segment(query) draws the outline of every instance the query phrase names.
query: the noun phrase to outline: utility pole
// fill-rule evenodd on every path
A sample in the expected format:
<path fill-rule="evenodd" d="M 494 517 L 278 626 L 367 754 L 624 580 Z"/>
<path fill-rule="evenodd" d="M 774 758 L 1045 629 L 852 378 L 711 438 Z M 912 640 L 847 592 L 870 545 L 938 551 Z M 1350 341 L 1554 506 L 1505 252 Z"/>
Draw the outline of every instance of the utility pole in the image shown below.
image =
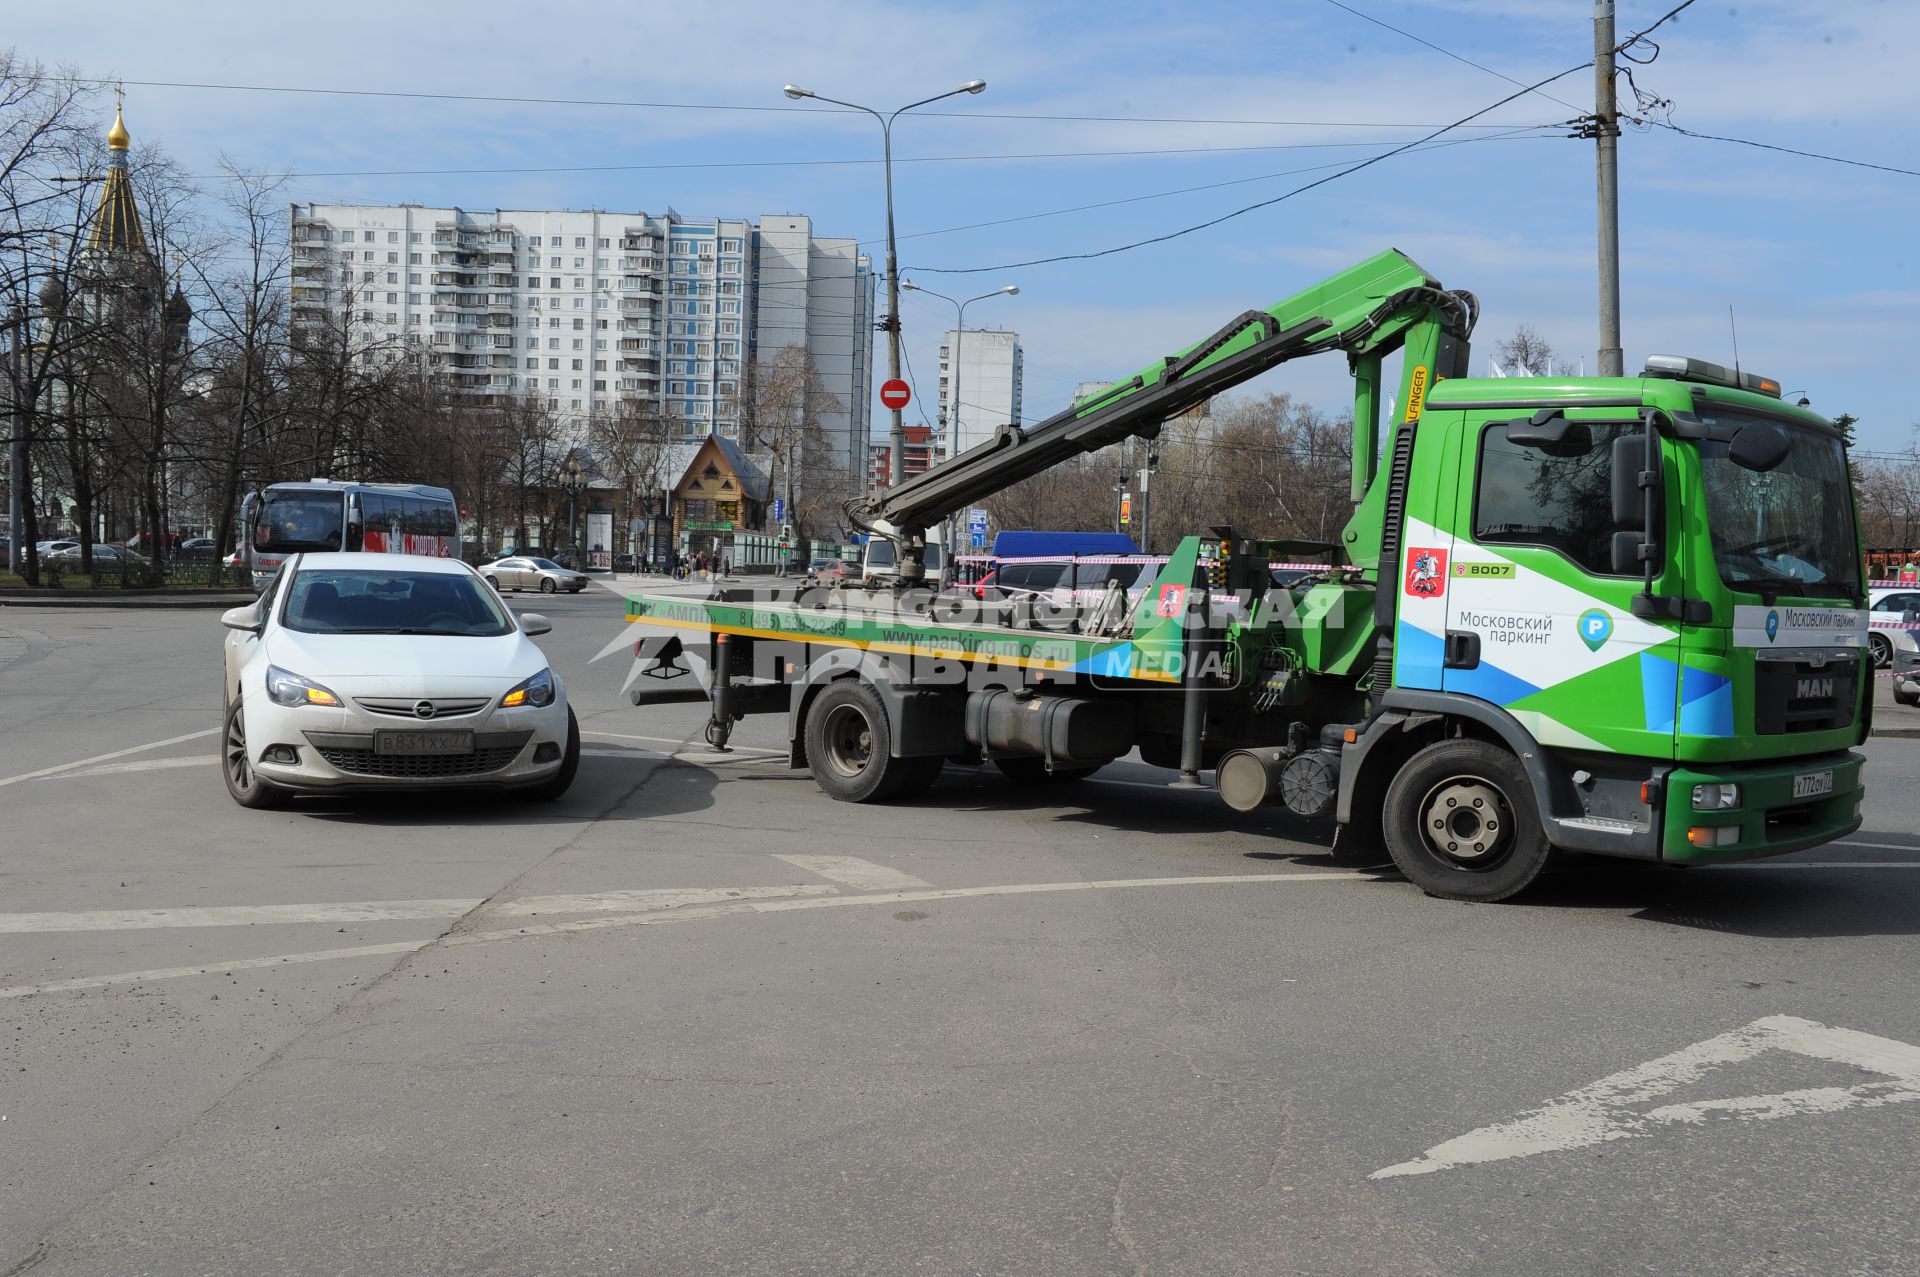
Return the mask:
<path fill-rule="evenodd" d="M 1595 112 L 1588 123 L 1596 143 L 1598 228 L 1599 327 L 1598 373 L 1602 376 L 1624 376 L 1620 328 L 1618 201 L 1618 126 L 1615 96 L 1616 67 L 1615 0 L 1594 0 L 1594 34 Z"/>
<path fill-rule="evenodd" d="M 26 430 L 26 411 L 22 393 L 23 374 L 22 351 L 28 332 L 27 314 L 24 308 L 15 306 L 10 317 L 9 376 L 11 420 L 9 451 L 8 536 L 8 569 L 19 574 L 25 563 L 23 503 L 27 487 L 25 438 Z"/>

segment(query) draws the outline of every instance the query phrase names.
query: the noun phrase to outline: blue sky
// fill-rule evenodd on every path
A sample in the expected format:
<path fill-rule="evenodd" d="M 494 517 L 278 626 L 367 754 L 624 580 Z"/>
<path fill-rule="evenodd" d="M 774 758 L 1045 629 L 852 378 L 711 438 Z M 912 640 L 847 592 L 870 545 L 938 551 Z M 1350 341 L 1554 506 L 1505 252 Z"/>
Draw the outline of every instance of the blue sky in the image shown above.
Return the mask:
<path fill-rule="evenodd" d="M 154 80 L 693 104 L 703 109 L 449 102 L 128 86 L 127 119 L 137 145 L 160 142 L 192 173 L 214 173 L 218 157 L 302 174 L 397 173 L 401 176 L 296 176 L 288 199 L 678 211 L 689 216 L 806 212 L 820 232 L 870 239 L 877 263 L 884 229 L 878 127 L 866 116 L 789 109 L 782 84 L 889 108 L 979 76 L 990 89 L 904 118 L 895 129 L 897 214 L 903 275 L 961 297 L 1017 282 L 1022 294 L 970 307 L 968 319 L 1021 332 L 1031 417 L 1063 407 L 1075 381 L 1119 376 L 1329 272 L 1391 244 L 1483 301 L 1474 372 L 1496 340 L 1527 321 L 1575 362 L 1596 345 L 1592 144 L 1555 135 L 1491 136 L 1568 119 L 1592 94 L 1586 71 L 1492 113 L 1450 137 L 1466 144 L 1397 157 L 1297 198 L 1165 244 L 1092 260 L 956 275 L 929 274 L 1109 247 L 1214 217 L 1411 138 L 1506 96 L 1514 87 L 1321 0 L 1225 5 L 841 2 L 430 4 L 398 0 L 284 6 L 216 0 L 154 5 L 111 0 L 82 7 L 8 5 L 7 37 L 22 54 L 92 75 Z M 1629 370 L 1655 350 L 1731 361 L 1727 307 L 1736 310 L 1743 366 L 1781 379 L 1824 411 L 1858 413 L 1866 449 L 1906 448 L 1916 419 L 1898 353 L 1920 297 L 1913 230 L 1920 180 L 1654 131 L 1622 138 L 1623 331 Z M 1701 0 L 1658 34 L 1660 58 L 1635 72 L 1642 89 L 1671 100 L 1678 125 L 1916 169 L 1920 6 L 1905 0 Z M 1591 55 L 1588 0 L 1353 0 L 1353 7 L 1527 83 Z M 1281 369 L 1259 383 L 1342 409 L 1347 381 L 1338 357 Z M 908 357 L 924 387 L 951 308 L 914 298 L 902 306 Z M 1652 22 L 1674 0 L 1620 0 L 1622 33 Z M 1146 123 L 1140 117 L 1281 123 Z"/>

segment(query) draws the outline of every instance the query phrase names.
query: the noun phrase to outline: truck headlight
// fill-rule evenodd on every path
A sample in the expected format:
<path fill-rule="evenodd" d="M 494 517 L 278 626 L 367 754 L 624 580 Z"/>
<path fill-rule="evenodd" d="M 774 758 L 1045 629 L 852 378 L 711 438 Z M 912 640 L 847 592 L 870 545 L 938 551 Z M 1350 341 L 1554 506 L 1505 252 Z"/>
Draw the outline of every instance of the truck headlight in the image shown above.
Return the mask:
<path fill-rule="evenodd" d="M 549 667 L 516 685 L 502 699 L 502 707 L 518 707 L 523 706 L 544 707 L 553 703 L 555 696 L 555 688 Z"/>
<path fill-rule="evenodd" d="M 312 705 L 337 708 L 341 703 L 337 696 L 320 684 L 276 666 L 269 666 L 265 679 L 268 696 L 274 703 L 284 706 Z"/>
<path fill-rule="evenodd" d="M 1736 783 L 1694 785 L 1692 791 L 1692 808 L 1697 811 L 1734 809 L 1740 805 L 1741 797 L 1740 786 Z"/>

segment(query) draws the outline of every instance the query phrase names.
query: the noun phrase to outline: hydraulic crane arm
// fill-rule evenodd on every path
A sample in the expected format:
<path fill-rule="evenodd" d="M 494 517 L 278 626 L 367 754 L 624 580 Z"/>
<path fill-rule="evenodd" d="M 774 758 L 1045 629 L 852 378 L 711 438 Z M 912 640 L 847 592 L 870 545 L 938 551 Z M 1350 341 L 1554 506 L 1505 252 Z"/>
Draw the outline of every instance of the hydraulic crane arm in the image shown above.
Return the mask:
<path fill-rule="evenodd" d="M 1246 311 L 1204 341 L 1141 370 L 1132 377 L 1029 428 L 1003 424 L 993 438 L 893 488 L 875 491 L 847 504 L 850 521 L 897 542 L 903 577 L 917 576 L 922 530 L 948 515 L 1068 459 L 1135 436 L 1155 437 L 1166 420 L 1288 360 L 1333 349 L 1347 351 L 1355 376 L 1354 500 L 1370 486 L 1378 456 L 1377 411 L 1380 358 L 1404 346 L 1409 349 L 1400 402 L 1416 408 L 1433 375 L 1457 375 L 1478 308 L 1470 293 L 1449 292 L 1404 254 L 1390 249 L 1265 309 Z M 1444 369 L 1433 365 L 1442 344 L 1449 347 Z"/>

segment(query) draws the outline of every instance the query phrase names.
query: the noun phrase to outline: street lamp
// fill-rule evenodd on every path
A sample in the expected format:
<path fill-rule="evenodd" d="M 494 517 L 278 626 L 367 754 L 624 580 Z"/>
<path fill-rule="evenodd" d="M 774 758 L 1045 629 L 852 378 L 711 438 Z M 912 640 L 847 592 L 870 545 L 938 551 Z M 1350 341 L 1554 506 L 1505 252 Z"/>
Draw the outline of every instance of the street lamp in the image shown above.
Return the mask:
<path fill-rule="evenodd" d="M 974 79 L 948 91 L 909 104 L 886 114 L 869 107 L 822 96 L 810 90 L 789 84 L 782 89 L 787 97 L 797 100 L 810 98 L 870 114 L 881 123 L 883 133 L 884 177 L 886 194 L 888 314 L 885 322 L 889 337 L 889 379 L 898 379 L 901 374 L 899 304 L 899 288 L 891 174 L 891 127 L 896 118 L 907 111 L 959 94 L 979 94 L 987 88 L 985 80 Z M 891 409 L 889 484 L 898 485 L 903 479 L 904 438 L 901 408 Z"/>
<path fill-rule="evenodd" d="M 573 545 L 577 548 L 577 501 L 586 484 L 578 457 L 570 457 L 565 466 L 561 481 L 562 488 L 569 495 L 569 517 L 567 535 Z"/>
<path fill-rule="evenodd" d="M 961 346 L 964 333 L 964 310 L 973 302 L 1003 295 L 1017 295 L 1021 289 L 1016 285 L 1007 285 L 983 294 L 963 300 L 958 300 L 922 287 L 910 281 L 902 281 L 901 288 L 945 300 L 956 307 L 956 323 L 954 344 L 950 356 L 951 372 L 948 389 L 952 410 L 947 433 L 950 457 L 958 452 L 959 421 L 962 404 L 960 393 Z M 946 542 L 949 554 L 953 553 L 955 537 L 952 515 L 947 520 Z"/>

